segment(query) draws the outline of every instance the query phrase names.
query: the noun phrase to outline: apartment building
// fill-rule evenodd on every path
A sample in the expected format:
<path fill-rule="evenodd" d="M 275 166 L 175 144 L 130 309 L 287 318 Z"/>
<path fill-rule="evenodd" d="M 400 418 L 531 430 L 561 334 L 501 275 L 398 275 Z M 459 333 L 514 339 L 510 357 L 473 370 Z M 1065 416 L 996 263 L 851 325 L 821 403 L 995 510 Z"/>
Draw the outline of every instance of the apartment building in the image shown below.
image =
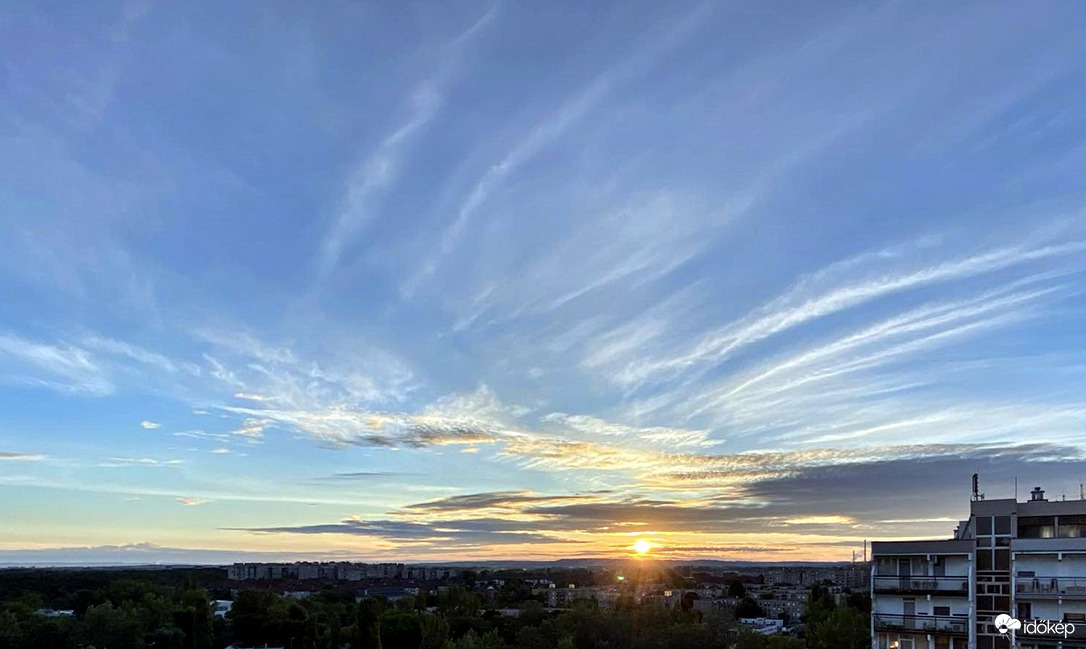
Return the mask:
<path fill-rule="evenodd" d="M 869 579 L 869 574 L 867 565 L 863 563 L 853 563 L 847 565 L 827 567 L 788 567 L 770 570 L 763 573 L 766 585 L 790 585 L 807 587 L 828 582 L 841 587 L 852 589 L 863 589 L 867 587 Z"/>
<path fill-rule="evenodd" d="M 873 543 L 871 582 L 873 648 L 878 649 L 1086 649 L 1086 499 L 1049 501 L 1041 488 L 1035 488 L 1026 502 L 1010 499 L 985 500 L 975 492 L 969 518 L 960 522 L 953 539 Z M 995 627 L 995 619 L 1004 614 L 1018 621 L 1002 629 Z"/>
<path fill-rule="evenodd" d="M 872 619 L 875 649 L 975 649 L 976 645 L 972 634 L 974 574 L 974 543 L 968 540 L 933 540 L 873 543 L 871 587 L 873 606 Z"/>
<path fill-rule="evenodd" d="M 228 568 L 228 580 L 237 581 L 295 579 L 304 581 L 315 580 L 340 581 L 361 581 L 365 579 L 398 580 L 422 580 L 437 581 L 455 579 L 461 574 L 460 569 L 425 565 L 410 566 L 400 563 L 371 564 L 342 562 L 297 562 L 288 564 L 246 563 L 236 563 Z"/>

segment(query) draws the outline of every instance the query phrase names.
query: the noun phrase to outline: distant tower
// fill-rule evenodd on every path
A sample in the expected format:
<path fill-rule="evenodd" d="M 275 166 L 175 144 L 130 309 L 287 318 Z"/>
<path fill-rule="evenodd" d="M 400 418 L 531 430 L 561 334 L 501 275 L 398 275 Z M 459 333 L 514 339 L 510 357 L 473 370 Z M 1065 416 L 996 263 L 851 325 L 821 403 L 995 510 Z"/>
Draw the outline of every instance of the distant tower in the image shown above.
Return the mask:
<path fill-rule="evenodd" d="M 975 501 L 984 500 L 984 494 L 979 493 L 979 474 L 975 472 L 972 476 L 972 500 Z"/>

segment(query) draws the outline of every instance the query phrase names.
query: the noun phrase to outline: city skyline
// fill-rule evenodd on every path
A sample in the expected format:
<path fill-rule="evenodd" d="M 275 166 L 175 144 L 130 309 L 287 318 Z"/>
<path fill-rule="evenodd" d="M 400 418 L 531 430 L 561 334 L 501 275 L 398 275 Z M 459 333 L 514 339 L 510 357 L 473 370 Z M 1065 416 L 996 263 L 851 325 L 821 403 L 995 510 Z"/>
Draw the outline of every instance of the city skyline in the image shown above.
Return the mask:
<path fill-rule="evenodd" d="M 669 558 L 847 561 L 866 541 L 948 536 L 976 472 L 989 499 L 1042 485 L 1052 499 L 1079 498 L 1086 475 L 1086 297 L 1086 121 L 1084 7 L 1070 4 L 905 5 L 890 2 L 842 4 L 596 3 L 555 7 L 507 2 L 274 4 L 129 1 L 0 7 L 0 500 L 0 562 L 88 561 L 127 555 L 168 562 L 180 557 L 445 561 L 633 555 Z"/>

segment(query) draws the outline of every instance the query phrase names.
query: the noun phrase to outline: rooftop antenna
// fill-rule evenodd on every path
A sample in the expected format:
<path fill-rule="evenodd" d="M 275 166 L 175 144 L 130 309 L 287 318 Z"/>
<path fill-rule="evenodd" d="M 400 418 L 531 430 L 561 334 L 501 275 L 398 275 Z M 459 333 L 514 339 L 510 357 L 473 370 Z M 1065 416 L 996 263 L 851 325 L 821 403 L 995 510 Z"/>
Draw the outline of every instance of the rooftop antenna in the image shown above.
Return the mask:
<path fill-rule="evenodd" d="M 1080 500 L 1086 500 L 1086 492 L 1084 492 L 1084 485 L 1081 481 L 1080 484 Z"/>
<path fill-rule="evenodd" d="M 984 500 L 984 495 L 979 492 L 979 473 L 974 473 L 972 476 L 972 500 L 975 501 Z"/>

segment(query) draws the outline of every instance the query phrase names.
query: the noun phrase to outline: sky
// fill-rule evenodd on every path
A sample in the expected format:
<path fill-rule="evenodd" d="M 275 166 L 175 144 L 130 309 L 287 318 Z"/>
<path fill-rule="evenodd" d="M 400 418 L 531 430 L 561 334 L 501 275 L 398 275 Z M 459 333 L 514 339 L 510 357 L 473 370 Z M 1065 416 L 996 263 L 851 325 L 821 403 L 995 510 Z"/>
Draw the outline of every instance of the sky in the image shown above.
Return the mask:
<path fill-rule="evenodd" d="M 1051 2 L 455 2 L 135 2 L 4 3 L 0 21 L 0 562 L 199 561 L 317 557 L 412 561 L 623 556 L 642 538 L 657 557 L 738 560 L 850 560 L 868 540 L 948 536 L 966 511 L 974 471 L 989 499 L 1042 485 L 1052 497 L 1078 498 L 1086 475 L 1086 46 L 1086 4 Z"/>

